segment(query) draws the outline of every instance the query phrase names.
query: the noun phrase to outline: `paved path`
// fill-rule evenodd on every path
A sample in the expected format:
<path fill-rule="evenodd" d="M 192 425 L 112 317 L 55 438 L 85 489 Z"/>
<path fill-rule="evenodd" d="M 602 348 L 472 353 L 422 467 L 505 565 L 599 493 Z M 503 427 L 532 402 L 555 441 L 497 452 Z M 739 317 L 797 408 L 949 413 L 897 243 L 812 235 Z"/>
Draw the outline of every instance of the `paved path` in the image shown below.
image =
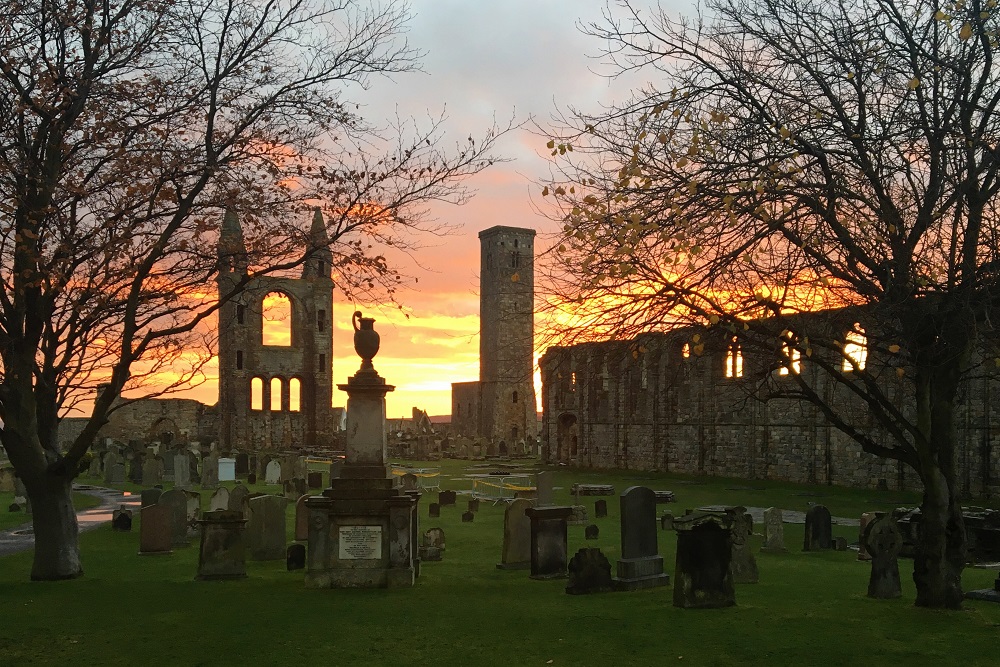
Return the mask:
<path fill-rule="evenodd" d="M 125 496 L 123 492 L 119 490 L 83 485 L 74 485 L 73 491 L 97 497 L 101 500 L 101 504 L 96 507 L 87 510 L 83 510 L 77 513 L 79 528 L 81 532 L 91 530 L 104 523 L 111 521 L 113 511 L 123 505 L 136 512 L 139 508 L 139 495 Z M 4 556 L 34 548 L 34 537 L 31 520 L 8 531 L 0 531 L 0 556 Z"/>

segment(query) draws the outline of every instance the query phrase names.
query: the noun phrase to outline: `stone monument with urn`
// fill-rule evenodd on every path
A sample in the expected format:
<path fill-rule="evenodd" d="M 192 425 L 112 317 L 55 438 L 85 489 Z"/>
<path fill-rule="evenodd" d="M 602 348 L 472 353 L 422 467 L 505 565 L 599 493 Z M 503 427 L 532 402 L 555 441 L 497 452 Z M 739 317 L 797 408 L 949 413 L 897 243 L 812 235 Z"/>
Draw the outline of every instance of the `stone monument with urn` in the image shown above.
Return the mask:
<path fill-rule="evenodd" d="M 354 348 L 362 360 L 360 369 L 338 388 L 348 393 L 347 406 L 346 457 L 341 473 L 321 495 L 310 497 L 305 503 L 309 515 L 307 568 L 305 583 L 307 588 L 388 588 L 412 586 L 416 576 L 416 536 L 418 494 L 407 494 L 395 489 L 386 464 L 385 395 L 395 388 L 378 375 L 371 361 L 379 349 L 379 337 L 373 326 L 375 319 L 363 317 L 359 310 L 353 314 Z"/>

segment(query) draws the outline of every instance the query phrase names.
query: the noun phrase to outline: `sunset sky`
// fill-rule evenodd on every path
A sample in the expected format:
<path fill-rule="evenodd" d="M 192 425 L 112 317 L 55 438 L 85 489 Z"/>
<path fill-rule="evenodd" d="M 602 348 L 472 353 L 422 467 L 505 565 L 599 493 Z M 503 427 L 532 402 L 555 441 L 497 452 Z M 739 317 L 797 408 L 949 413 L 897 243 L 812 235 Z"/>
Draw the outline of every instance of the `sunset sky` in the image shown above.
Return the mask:
<path fill-rule="evenodd" d="M 396 115 L 421 119 L 446 113 L 448 134 L 443 147 L 481 133 L 495 121 L 536 119 L 544 127 L 555 110 L 570 105 L 594 111 L 602 104 L 627 97 L 629 87 L 645 83 L 641 79 L 612 83 L 597 73 L 610 71 L 596 58 L 602 43 L 579 32 L 577 23 L 600 20 L 605 3 L 591 0 L 506 0 L 497 3 L 462 0 L 413 0 L 409 43 L 426 54 L 421 61 L 424 72 L 373 80 L 371 90 L 348 89 L 344 96 L 361 104 L 367 120 L 377 123 Z M 532 183 L 549 173 L 547 142 L 526 128 L 502 139 L 497 152 L 512 161 L 491 167 L 468 183 L 477 195 L 464 207 L 438 206 L 432 210 L 437 220 L 459 227 L 457 235 L 425 241 L 431 245 L 418 258 L 425 268 L 405 267 L 420 278 L 416 289 L 399 295 L 411 317 L 407 319 L 392 309 L 347 302 L 335 295 L 333 377 L 339 384 L 358 369 L 359 361 L 352 348 L 351 314 L 357 307 L 374 318 L 383 343 L 374 366 L 397 390 L 386 398 L 389 418 L 408 417 L 415 405 L 434 415 L 449 414 L 451 382 L 478 380 L 479 281 L 479 231 L 495 225 L 526 226 L 538 230 L 536 249 L 547 247 L 546 234 L 553 231 L 553 224 L 537 212 L 542 197 Z M 210 403 L 217 401 L 218 381 L 215 377 L 186 396 Z M 682 0 L 663 3 L 671 12 L 690 11 L 690 5 Z"/>

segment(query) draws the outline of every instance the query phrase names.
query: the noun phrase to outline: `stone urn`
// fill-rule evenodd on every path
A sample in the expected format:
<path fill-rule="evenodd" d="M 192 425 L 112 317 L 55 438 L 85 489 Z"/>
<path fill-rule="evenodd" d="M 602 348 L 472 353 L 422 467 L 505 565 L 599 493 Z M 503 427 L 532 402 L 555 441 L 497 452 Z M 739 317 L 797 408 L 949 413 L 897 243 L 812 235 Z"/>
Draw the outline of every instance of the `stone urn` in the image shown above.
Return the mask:
<path fill-rule="evenodd" d="M 355 330 L 354 337 L 354 347 L 356 352 L 362 359 L 362 370 L 373 369 L 372 359 L 378 353 L 380 344 L 380 336 L 374 329 L 375 318 L 363 317 L 361 311 L 355 311 L 352 317 L 352 324 Z"/>

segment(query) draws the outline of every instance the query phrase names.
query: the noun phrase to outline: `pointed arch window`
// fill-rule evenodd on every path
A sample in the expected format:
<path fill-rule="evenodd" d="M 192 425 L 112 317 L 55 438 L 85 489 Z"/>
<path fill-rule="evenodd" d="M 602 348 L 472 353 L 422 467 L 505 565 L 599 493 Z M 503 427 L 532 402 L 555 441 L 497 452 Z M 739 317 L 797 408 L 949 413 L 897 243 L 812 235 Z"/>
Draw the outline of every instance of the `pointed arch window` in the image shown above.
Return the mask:
<path fill-rule="evenodd" d="M 782 335 L 781 352 L 781 365 L 779 368 L 779 375 L 783 376 L 787 376 L 791 374 L 799 374 L 801 371 L 801 358 L 800 351 L 794 347 L 795 336 L 792 332 L 787 331 Z"/>
<path fill-rule="evenodd" d="M 743 357 L 741 348 L 736 337 L 733 337 L 727 349 L 725 361 L 725 377 L 734 379 L 743 377 Z"/>
<path fill-rule="evenodd" d="M 847 332 L 845 344 L 843 348 L 842 372 L 850 372 L 856 370 L 864 370 L 867 357 L 867 341 L 864 329 L 860 325 L 859 323 L 855 323 L 852 331 Z"/>

